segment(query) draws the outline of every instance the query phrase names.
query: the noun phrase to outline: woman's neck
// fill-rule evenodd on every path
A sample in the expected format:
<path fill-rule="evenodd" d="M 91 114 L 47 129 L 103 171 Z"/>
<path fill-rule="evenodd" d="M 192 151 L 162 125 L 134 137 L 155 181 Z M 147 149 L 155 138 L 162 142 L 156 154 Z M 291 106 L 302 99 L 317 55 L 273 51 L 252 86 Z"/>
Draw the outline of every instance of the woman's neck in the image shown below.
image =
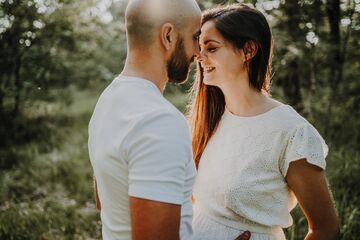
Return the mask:
<path fill-rule="evenodd" d="M 281 103 L 271 99 L 263 93 L 250 86 L 248 81 L 245 79 L 238 79 L 235 81 L 229 82 L 225 86 L 221 86 L 221 89 L 225 97 L 226 106 L 229 111 L 235 115 L 247 117 L 249 116 L 253 116 L 264 113 L 277 106 L 281 104 Z"/>

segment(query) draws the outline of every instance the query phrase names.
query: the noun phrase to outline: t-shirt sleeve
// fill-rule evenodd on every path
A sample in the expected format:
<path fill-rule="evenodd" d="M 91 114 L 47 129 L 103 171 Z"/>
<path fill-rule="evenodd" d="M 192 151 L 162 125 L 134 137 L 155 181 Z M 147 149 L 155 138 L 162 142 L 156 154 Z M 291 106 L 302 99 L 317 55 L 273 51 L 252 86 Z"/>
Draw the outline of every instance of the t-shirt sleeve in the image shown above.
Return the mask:
<path fill-rule="evenodd" d="M 147 117 L 140 123 L 136 125 L 134 129 L 130 134 L 127 144 L 129 147 L 127 152 L 128 166 L 129 171 L 128 175 L 129 187 L 128 192 L 129 196 L 169 203 L 178 204 L 182 204 L 184 200 L 184 193 L 183 188 L 185 180 L 185 170 L 187 165 L 192 159 L 190 136 L 186 122 L 179 114 L 165 112 L 167 113 L 156 113 Z"/>
<path fill-rule="evenodd" d="M 293 130 L 288 140 L 282 161 L 280 161 L 280 170 L 284 178 L 287 174 L 288 169 L 290 163 L 297 160 L 304 159 L 309 163 L 317 166 L 325 170 L 326 164 L 325 158 L 328 152 L 328 148 L 325 142 L 321 136 L 315 128 L 311 124 L 307 123 L 300 126 Z"/>

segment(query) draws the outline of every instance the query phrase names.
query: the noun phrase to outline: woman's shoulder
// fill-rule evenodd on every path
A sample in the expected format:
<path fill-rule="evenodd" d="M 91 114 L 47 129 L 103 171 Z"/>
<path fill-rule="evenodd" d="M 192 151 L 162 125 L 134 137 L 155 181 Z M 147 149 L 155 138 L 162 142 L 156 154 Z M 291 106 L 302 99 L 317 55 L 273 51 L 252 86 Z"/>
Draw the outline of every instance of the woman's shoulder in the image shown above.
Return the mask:
<path fill-rule="evenodd" d="M 286 142 L 291 141 L 298 146 L 309 146 L 310 149 L 315 148 L 321 146 L 321 152 L 323 152 L 323 156 L 327 156 L 328 148 L 323 138 L 316 128 L 305 118 L 289 105 L 283 104 L 278 109 L 277 113 L 273 115 L 273 127 L 279 130 L 283 136 L 282 140 Z"/>
<path fill-rule="evenodd" d="M 282 103 L 276 100 L 273 100 L 274 108 L 274 112 L 276 113 L 271 115 L 272 121 L 274 125 L 284 130 L 290 131 L 294 129 L 308 125 L 308 126 L 312 126 L 312 124 L 305 118 L 300 114 L 291 106 L 287 104 Z"/>

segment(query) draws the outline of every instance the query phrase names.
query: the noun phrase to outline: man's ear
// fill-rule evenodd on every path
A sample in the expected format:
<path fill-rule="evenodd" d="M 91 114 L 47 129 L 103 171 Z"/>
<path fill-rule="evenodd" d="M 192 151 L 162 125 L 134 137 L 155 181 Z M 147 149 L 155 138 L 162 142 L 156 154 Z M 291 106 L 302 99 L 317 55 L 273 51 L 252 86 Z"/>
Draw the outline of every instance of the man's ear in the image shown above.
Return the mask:
<path fill-rule="evenodd" d="M 162 44 L 166 50 L 170 50 L 172 46 L 175 41 L 175 29 L 173 24 L 169 23 L 166 23 L 162 25 L 160 32 L 160 39 Z"/>
<path fill-rule="evenodd" d="M 245 61 L 248 61 L 252 59 L 256 54 L 258 50 L 258 45 L 255 41 L 251 40 L 248 40 L 245 44 L 243 48 L 243 49 L 245 56 Z"/>

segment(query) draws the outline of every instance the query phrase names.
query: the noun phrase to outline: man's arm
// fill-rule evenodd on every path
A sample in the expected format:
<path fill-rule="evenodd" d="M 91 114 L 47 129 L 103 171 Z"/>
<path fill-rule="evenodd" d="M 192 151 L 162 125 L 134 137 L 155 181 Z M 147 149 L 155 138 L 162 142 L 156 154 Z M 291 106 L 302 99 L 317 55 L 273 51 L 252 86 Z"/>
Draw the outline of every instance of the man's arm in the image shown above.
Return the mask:
<path fill-rule="evenodd" d="M 128 190 L 132 232 L 132 239 L 137 240 L 157 239 L 161 240 L 170 239 L 168 240 L 179 239 L 179 234 L 181 218 L 181 205 L 186 201 L 184 191 L 189 191 L 192 189 L 184 189 L 186 179 L 193 173 L 186 171 L 192 162 L 191 155 L 191 147 L 190 136 L 185 120 L 177 112 L 169 111 L 155 111 L 148 115 L 129 132 L 127 139 L 123 146 L 126 150 L 129 189 Z"/>
<path fill-rule="evenodd" d="M 97 184 L 95 176 L 93 176 L 93 182 L 95 197 L 96 209 L 100 211 L 101 209 L 101 204 L 98 193 Z"/>
<path fill-rule="evenodd" d="M 179 205 L 149 200 L 133 197 L 129 197 L 131 217 L 132 235 L 132 240 L 151 240 L 155 239 L 160 240 L 178 240 L 179 238 L 180 218 L 181 206 Z"/>

